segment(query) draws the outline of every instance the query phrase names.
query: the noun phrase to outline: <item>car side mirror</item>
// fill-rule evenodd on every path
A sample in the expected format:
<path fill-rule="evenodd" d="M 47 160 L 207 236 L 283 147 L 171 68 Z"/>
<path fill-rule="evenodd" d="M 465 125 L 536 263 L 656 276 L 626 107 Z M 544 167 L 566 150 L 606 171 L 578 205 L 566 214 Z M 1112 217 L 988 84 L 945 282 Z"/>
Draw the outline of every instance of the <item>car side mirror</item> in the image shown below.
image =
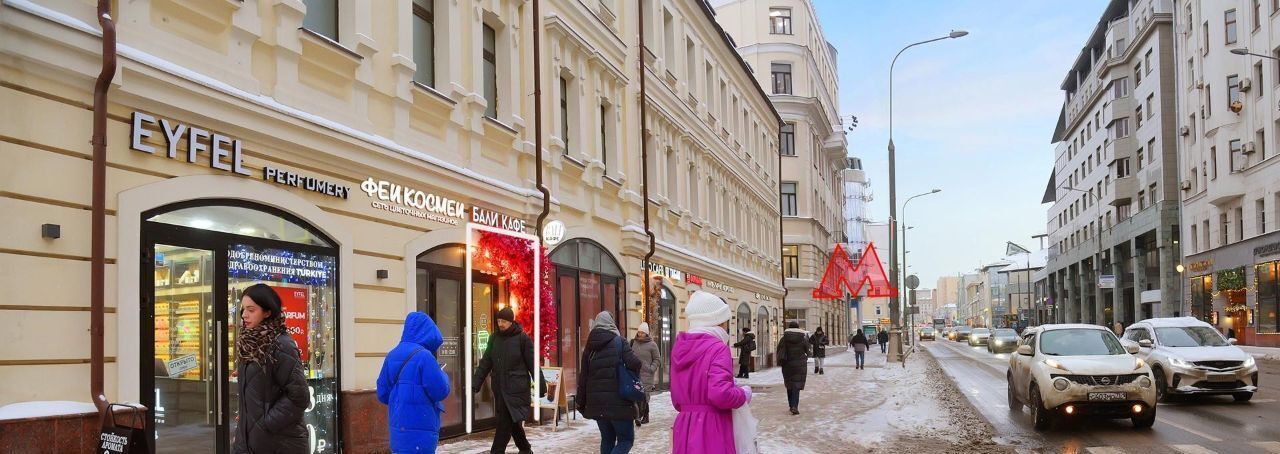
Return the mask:
<path fill-rule="evenodd" d="M 1153 342 L 1149 339 L 1143 339 L 1139 341 L 1137 345 L 1141 347 L 1142 348 L 1150 348 L 1153 346 Z"/>
<path fill-rule="evenodd" d="M 1236 338 L 1230 338 L 1229 340 L 1228 338 L 1228 343 L 1231 345 L 1237 345 L 1238 341 Z"/>
<path fill-rule="evenodd" d="M 1125 347 L 1126 351 L 1130 354 L 1135 354 L 1139 353 L 1140 350 L 1138 345 L 1130 344 L 1126 344 Z"/>
<path fill-rule="evenodd" d="M 1029 345 L 1022 345 L 1018 347 L 1017 352 L 1019 355 L 1028 356 L 1033 356 L 1034 354 L 1032 347 Z"/>

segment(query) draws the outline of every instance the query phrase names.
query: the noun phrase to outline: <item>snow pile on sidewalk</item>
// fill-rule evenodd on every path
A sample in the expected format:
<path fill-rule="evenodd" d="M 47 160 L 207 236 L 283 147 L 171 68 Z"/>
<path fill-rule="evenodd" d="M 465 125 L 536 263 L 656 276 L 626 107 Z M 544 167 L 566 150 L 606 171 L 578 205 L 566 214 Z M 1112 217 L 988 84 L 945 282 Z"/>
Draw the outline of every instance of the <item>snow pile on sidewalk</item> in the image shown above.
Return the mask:
<path fill-rule="evenodd" d="M 65 401 L 31 401 L 10 404 L 0 407 L 0 420 L 35 418 L 88 413 L 97 413 L 97 408 L 93 403 L 87 402 Z"/>
<path fill-rule="evenodd" d="M 996 445 L 992 440 L 993 429 L 973 409 L 950 381 L 945 379 L 936 362 L 926 354 L 912 355 L 904 369 L 900 363 L 885 363 L 885 355 L 869 351 L 865 370 L 855 370 L 853 353 L 841 353 L 827 357 L 824 375 L 814 375 L 811 361 L 805 390 L 801 393 L 800 416 L 789 414 L 780 368 L 775 368 L 753 373 L 750 379 L 737 381 L 753 387 L 752 411 L 760 422 L 758 443 L 762 453 L 942 452 L 951 453 L 985 453 L 1012 452 L 1008 447 Z M 563 425 L 554 433 L 549 425 L 527 428 L 533 451 L 560 454 L 599 453 L 599 435 L 594 421 L 578 418 L 566 429 Z M 634 453 L 665 453 L 671 450 L 671 430 L 676 414 L 671 405 L 669 392 L 652 396 L 651 424 L 637 429 Z M 493 434 L 489 431 L 449 441 L 439 446 L 442 453 L 487 453 Z M 517 452 L 513 442 L 506 452 Z"/>
<path fill-rule="evenodd" d="M 1255 358 L 1256 359 L 1274 361 L 1280 361 L 1280 348 L 1248 346 L 1239 345 L 1238 347 Z"/>

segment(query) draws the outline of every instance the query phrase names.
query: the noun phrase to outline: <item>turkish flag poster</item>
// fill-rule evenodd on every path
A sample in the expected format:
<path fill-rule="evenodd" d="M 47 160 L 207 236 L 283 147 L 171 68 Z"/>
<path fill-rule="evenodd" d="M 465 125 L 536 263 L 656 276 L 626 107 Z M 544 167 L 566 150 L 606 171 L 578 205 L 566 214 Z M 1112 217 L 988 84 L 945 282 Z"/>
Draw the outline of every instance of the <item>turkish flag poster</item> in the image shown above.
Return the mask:
<path fill-rule="evenodd" d="M 281 299 L 283 312 L 287 331 L 297 344 L 300 351 L 301 360 L 305 363 L 309 359 L 308 339 L 309 335 L 308 310 L 308 299 L 309 293 L 306 288 L 290 287 L 273 287 Z"/>

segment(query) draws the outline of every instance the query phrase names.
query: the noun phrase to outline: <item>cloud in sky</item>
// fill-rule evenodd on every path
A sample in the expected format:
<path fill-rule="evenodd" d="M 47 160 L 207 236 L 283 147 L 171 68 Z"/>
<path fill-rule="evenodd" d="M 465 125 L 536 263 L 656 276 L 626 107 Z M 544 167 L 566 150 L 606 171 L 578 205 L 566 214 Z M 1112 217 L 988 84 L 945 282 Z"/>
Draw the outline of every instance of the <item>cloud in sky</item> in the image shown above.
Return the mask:
<path fill-rule="evenodd" d="M 910 196 L 938 188 L 944 192 L 912 201 L 905 222 L 916 227 L 907 236 L 909 271 L 921 276 L 922 286 L 932 287 L 938 277 L 968 270 L 1002 257 L 1006 240 L 1034 249 L 1040 245 L 1030 237 L 1046 230 L 1046 210 L 1039 202 L 1053 163 L 1050 139 L 1062 102 L 1061 82 L 1106 5 L 1104 0 L 1049 1 L 1043 0 L 928 0 L 887 2 L 866 0 L 814 0 L 827 38 L 839 50 L 840 112 L 859 116 L 859 127 L 849 134 L 850 154 L 861 158 L 871 180 L 875 199 L 869 206 L 869 215 L 882 220 L 888 217 L 887 155 L 888 127 L 888 70 L 895 53 L 907 44 L 944 35 L 954 28 L 970 31 L 966 37 L 918 46 L 903 53 L 894 71 L 894 140 L 897 151 L 898 204 Z"/>

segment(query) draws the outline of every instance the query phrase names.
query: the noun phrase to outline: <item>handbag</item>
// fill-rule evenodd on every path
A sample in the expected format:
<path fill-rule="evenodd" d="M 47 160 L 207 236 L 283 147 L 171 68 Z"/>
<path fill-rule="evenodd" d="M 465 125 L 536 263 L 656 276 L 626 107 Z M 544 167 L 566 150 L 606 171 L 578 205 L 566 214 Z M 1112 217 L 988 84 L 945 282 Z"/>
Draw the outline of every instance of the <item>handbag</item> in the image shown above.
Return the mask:
<path fill-rule="evenodd" d="M 117 453 L 122 454 L 140 454 L 149 452 L 145 441 L 145 433 L 141 427 L 145 427 L 141 409 L 127 405 L 111 403 L 106 414 L 110 414 L 110 424 L 103 423 L 96 452 L 107 454 Z M 121 407 L 133 410 L 133 427 L 127 426 L 119 426 L 115 419 L 114 407 Z"/>
<path fill-rule="evenodd" d="M 617 375 L 619 383 L 619 394 L 624 399 L 633 402 L 641 402 L 645 400 L 644 390 L 637 373 L 627 368 L 623 359 L 623 349 L 624 345 L 621 341 L 621 337 L 616 337 L 615 342 L 617 345 L 619 357 L 617 364 Z"/>

